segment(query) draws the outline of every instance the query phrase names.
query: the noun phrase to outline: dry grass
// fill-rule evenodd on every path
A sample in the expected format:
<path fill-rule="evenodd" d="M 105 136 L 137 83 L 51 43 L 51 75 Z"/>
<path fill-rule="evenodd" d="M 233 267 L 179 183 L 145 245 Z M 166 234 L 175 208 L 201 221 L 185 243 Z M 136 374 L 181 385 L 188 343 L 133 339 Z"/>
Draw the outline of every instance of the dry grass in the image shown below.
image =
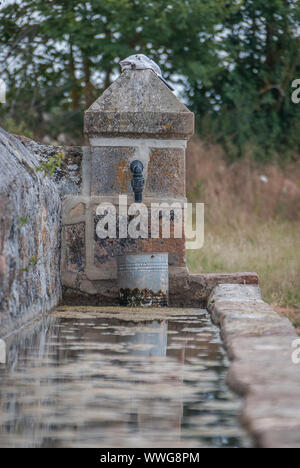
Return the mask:
<path fill-rule="evenodd" d="M 275 165 L 263 166 L 253 162 L 247 155 L 241 160 L 231 164 L 226 163 L 224 156 L 219 146 L 214 145 L 206 146 L 197 138 L 192 140 L 188 147 L 187 162 L 187 185 L 189 199 L 193 201 L 204 201 L 211 220 L 222 220 L 226 214 L 237 216 L 245 215 L 261 219 L 263 221 L 277 219 L 300 220 L 300 160 L 284 168 L 279 167 Z"/>
<path fill-rule="evenodd" d="M 206 224 L 205 247 L 198 251 L 188 251 L 188 258 L 189 267 L 192 272 L 237 272 L 246 271 L 257 272 L 260 277 L 260 282 L 265 300 L 286 307 L 295 307 L 300 309 L 300 223 L 270 221 L 266 223 L 259 222 L 255 223 L 252 222 L 234 223 Z"/>
<path fill-rule="evenodd" d="M 201 251 L 188 251 L 188 264 L 191 272 L 230 272 L 253 271 L 259 274 L 263 296 L 266 301 L 284 309 L 284 313 L 289 316 L 296 325 L 300 327 L 300 193 L 297 189 L 299 185 L 299 162 L 286 170 L 275 167 L 259 167 L 246 159 L 231 166 L 227 165 L 219 148 L 206 148 L 197 140 L 191 145 L 188 160 L 188 183 L 190 200 L 204 202 L 206 208 L 205 223 L 205 245 Z M 261 174 L 267 175 L 268 183 L 261 181 Z"/>

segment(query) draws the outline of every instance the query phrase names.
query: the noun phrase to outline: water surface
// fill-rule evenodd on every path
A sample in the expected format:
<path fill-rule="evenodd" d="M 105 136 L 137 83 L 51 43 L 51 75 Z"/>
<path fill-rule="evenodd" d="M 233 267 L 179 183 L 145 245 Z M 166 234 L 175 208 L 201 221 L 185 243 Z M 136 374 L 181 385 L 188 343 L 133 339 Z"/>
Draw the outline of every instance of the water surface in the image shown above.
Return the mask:
<path fill-rule="evenodd" d="M 225 381 L 228 363 L 220 338 L 219 329 L 213 325 L 207 312 L 202 310 L 167 310 L 152 313 L 146 312 L 122 316 L 122 312 L 114 313 L 113 309 L 102 309 L 80 308 L 78 312 L 62 308 L 59 312 L 24 329 L 7 340 L 7 363 L 0 366 L 0 447 L 236 447 L 248 447 L 252 444 L 238 422 L 241 400 L 227 388 Z"/>

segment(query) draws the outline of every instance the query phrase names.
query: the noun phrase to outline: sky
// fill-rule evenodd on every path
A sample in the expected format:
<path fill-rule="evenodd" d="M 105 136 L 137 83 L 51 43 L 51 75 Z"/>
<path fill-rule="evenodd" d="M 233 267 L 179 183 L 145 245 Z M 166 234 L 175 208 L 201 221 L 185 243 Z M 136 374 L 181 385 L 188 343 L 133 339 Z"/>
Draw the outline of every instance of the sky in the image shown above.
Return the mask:
<path fill-rule="evenodd" d="M 23 1 L 21 0 L 0 0 L 0 8 L 1 8 L 8 5 L 8 4 L 13 3 L 20 3 Z"/>

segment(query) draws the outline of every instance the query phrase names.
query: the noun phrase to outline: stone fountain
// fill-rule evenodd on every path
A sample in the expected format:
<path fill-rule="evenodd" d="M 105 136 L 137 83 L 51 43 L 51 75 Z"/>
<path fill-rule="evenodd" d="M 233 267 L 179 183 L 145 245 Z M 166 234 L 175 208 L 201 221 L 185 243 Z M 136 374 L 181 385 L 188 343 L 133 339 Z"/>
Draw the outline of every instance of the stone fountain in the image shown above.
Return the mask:
<path fill-rule="evenodd" d="M 85 113 L 84 128 L 89 145 L 83 152 L 82 169 L 82 192 L 79 196 L 69 195 L 65 197 L 63 207 L 63 260 L 62 267 L 63 283 L 71 289 L 79 289 L 83 296 L 93 296 L 98 303 L 116 303 L 118 296 L 118 257 L 126 255 L 159 254 L 168 254 L 170 284 L 177 278 L 187 276 L 184 233 L 179 239 L 174 236 L 174 225 L 176 221 L 171 213 L 170 238 L 163 238 L 161 231 L 156 239 L 151 236 L 150 227 L 147 234 L 135 239 L 128 237 L 126 232 L 121 236 L 118 228 L 117 238 L 99 238 L 96 233 L 97 222 L 101 219 L 97 211 L 98 206 L 105 203 L 115 206 L 119 225 L 120 218 L 127 218 L 127 206 L 135 201 L 141 202 L 148 208 L 154 203 L 180 206 L 182 211 L 186 202 L 185 171 L 185 162 L 187 141 L 192 136 L 194 129 L 194 116 L 150 68 L 145 70 L 126 70 L 91 106 Z M 136 185 L 137 170 L 141 179 L 140 189 L 133 191 Z M 149 225 L 151 215 L 149 210 Z"/>

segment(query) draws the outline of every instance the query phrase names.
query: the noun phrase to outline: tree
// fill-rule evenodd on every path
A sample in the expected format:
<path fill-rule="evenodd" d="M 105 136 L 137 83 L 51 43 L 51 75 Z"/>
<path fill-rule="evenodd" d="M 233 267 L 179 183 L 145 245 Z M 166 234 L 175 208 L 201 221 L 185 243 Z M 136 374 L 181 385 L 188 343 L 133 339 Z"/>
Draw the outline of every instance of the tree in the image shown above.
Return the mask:
<path fill-rule="evenodd" d="M 266 2 L 262 0 L 240 0 L 228 5 L 222 30 L 216 41 L 216 46 L 224 58 L 219 71 L 208 85 L 201 80 L 196 82 L 198 99 L 190 95 L 190 103 L 202 119 L 199 126 L 202 132 L 210 131 L 225 145 L 228 154 L 232 159 L 242 156 L 247 148 L 261 161 L 275 160 L 286 160 L 292 155 L 299 154 L 300 142 L 299 108 L 291 102 L 292 81 L 300 75 L 300 39 L 299 32 L 300 8 L 297 0 L 274 0 Z"/>
<path fill-rule="evenodd" d="M 210 137 L 222 143 L 231 159 L 241 157 L 248 149 L 257 159 L 266 161 L 275 158 L 283 160 L 300 152 L 300 131 L 298 120 L 299 107 L 291 102 L 291 82 L 300 76 L 300 38 L 299 34 L 300 8 L 298 0 L 162 0 L 23 0 L 8 5 L 0 11 L 0 62 L 2 66 L 1 78 L 6 80 L 8 89 L 7 106 L 0 108 L 0 115 L 11 118 L 18 124 L 24 119 L 28 127 L 34 129 L 36 136 L 55 136 L 62 132 L 70 135 L 73 142 L 81 139 L 83 112 L 118 75 L 120 59 L 135 53 L 144 53 L 154 59 L 161 67 L 167 79 L 183 88 L 183 97 L 197 116 L 197 128 L 203 137 Z"/>
<path fill-rule="evenodd" d="M 18 120 L 26 111 L 26 120 L 35 128 L 38 135 L 46 133 L 54 135 L 61 131 L 79 136 L 82 130 L 82 111 L 89 106 L 117 75 L 119 68 L 118 62 L 130 54 L 142 52 L 154 58 L 162 67 L 166 76 L 180 82 L 187 68 L 193 69 L 193 61 L 197 60 L 196 51 L 204 58 L 210 54 L 210 47 L 202 43 L 200 49 L 197 39 L 200 32 L 207 37 L 207 43 L 211 41 L 214 23 L 220 11 L 219 7 L 214 10 L 214 6 L 219 5 L 220 1 L 178 0 L 157 0 L 153 2 L 145 0 L 92 0 L 79 2 L 74 0 L 23 0 L 21 4 L 14 3 L 3 9 L 0 15 L 0 44 L 2 48 L 0 59 L 5 65 L 3 74 L 8 84 L 9 116 Z"/>

